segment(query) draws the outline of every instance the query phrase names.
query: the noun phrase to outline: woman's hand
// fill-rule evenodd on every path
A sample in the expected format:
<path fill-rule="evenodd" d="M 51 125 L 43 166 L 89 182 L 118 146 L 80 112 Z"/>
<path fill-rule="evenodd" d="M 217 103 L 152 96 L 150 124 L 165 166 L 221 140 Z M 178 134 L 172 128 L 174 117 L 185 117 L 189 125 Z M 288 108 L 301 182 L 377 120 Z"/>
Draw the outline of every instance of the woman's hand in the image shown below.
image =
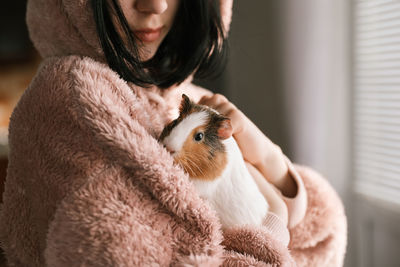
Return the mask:
<path fill-rule="evenodd" d="M 268 181 L 275 185 L 285 196 L 293 196 L 296 192 L 296 186 L 293 180 L 288 173 L 288 168 L 285 161 L 280 147 L 276 145 L 258 129 L 258 127 L 249 119 L 232 103 L 224 96 L 220 94 L 215 94 L 211 96 L 205 96 L 200 99 L 199 104 L 206 105 L 216 110 L 223 115 L 231 119 L 231 122 L 233 130 L 233 135 L 243 155 L 244 159 L 258 169 Z"/>

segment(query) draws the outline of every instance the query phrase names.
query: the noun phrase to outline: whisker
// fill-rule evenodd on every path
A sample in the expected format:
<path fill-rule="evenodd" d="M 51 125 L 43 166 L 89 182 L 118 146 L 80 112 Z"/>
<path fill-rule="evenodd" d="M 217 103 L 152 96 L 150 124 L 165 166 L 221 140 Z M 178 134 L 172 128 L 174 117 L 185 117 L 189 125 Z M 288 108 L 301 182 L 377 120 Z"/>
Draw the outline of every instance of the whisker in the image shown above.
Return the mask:
<path fill-rule="evenodd" d="M 204 171 L 198 166 L 194 160 L 192 160 L 190 156 L 186 156 L 186 155 L 190 155 L 191 154 L 187 153 L 185 155 L 186 160 L 187 160 L 191 163 L 193 167 L 197 167 L 195 168 L 200 172 L 203 177 L 204 175 Z"/>

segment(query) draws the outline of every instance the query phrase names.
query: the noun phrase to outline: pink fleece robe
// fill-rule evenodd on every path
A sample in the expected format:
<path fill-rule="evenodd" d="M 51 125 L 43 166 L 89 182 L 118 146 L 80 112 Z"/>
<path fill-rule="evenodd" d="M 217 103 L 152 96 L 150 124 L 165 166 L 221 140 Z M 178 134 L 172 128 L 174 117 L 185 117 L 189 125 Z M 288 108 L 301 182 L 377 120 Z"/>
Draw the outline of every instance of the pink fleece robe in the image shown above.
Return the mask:
<path fill-rule="evenodd" d="M 156 140 L 165 123 L 173 116 L 180 98 L 176 96 L 183 92 L 197 100 L 208 91 L 191 84 L 189 79 L 179 86 L 162 91 L 157 88 L 143 89 L 126 82 L 106 65 L 97 38 L 88 0 L 73 1 L 51 0 L 28 0 L 27 20 L 32 40 L 44 59 L 36 76 L 21 98 L 10 119 L 9 134 L 10 155 L 4 195 L 0 213 L 0 241 L 10 266 L 277 266 L 342 266 L 346 243 L 346 220 L 340 199 L 324 178 L 308 167 L 293 164 L 287 159 L 290 172 L 298 186 L 298 195 L 293 199 L 286 199 L 290 214 L 290 242 L 288 247 L 278 240 L 268 227 L 238 227 L 222 232 L 215 212 L 198 196 L 184 171 L 174 164 L 171 156 Z M 232 1 L 221 0 L 221 11 L 226 29 L 229 29 Z"/>

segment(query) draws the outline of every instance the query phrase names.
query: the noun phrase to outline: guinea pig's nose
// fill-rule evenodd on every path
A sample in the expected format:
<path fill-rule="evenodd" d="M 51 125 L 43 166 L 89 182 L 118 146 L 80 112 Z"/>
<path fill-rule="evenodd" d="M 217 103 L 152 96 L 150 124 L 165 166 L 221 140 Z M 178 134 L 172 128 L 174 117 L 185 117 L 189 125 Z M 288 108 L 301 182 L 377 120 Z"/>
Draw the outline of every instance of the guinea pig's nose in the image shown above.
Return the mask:
<path fill-rule="evenodd" d="M 167 146 L 165 146 L 166 150 L 170 153 L 173 154 L 176 152 L 172 149 L 171 149 Z"/>

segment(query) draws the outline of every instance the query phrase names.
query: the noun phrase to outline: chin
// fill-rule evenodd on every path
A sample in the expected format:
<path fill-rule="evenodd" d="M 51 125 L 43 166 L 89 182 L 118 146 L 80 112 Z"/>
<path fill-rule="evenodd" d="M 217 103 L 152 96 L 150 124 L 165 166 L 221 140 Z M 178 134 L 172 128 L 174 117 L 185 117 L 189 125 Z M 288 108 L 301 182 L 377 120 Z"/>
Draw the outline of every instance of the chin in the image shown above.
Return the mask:
<path fill-rule="evenodd" d="M 157 44 L 152 44 L 146 45 L 146 46 L 142 48 L 141 53 L 142 60 L 145 61 L 150 60 L 156 53 L 159 46 L 158 42 Z"/>

